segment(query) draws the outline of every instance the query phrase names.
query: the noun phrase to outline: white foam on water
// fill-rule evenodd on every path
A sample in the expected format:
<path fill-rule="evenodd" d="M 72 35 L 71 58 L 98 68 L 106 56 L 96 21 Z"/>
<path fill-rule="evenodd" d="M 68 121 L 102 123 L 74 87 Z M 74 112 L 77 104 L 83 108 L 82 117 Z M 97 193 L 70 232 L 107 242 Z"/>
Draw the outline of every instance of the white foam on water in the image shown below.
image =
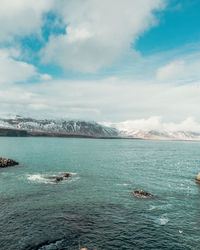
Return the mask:
<path fill-rule="evenodd" d="M 155 209 L 157 207 L 152 205 L 151 205 L 149 209 L 147 210 L 151 210 L 150 211 Z"/>
<path fill-rule="evenodd" d="M 149 209 L 148 210 L 150 211 L 155 209 L 160 210 L 164 210 L 164 209 L 172 207 L 172 204 L 163 204 L 161 205 L 150 205 Z"/>
<path fill-rule="evenodd" d="M 71 177 L 74 177 L 78 175 L 77 173 L 73 172 L 61 171 L 63 172 L 58 172 L 54 173 L 56 172 L 52 173 L 46 174 L 47 177 L 52 176 L 60 176 L 64 173 L 69 173 Z"/>
<path fill-rule="evenodd" d="M 80 179 L 80 177 L 76 175 L 74 178 L 72 174 L 72 178 L 66 178 L 66 180 L 61 181 L 60 184 L 64 184 L 74 182 Z"/>
<path fill-rule="evenodd" d="M 124 183 L 122 184 L 115 184 L 118 186 L 129 186 L 131 184 Z"/>
<path fill-rule="evenodd" d="M 169 221 L 169 219 L 167 218 L 160 218 L 160 225 L 164 225 L 168 223 Z"/>
<path fill-rule="evenodd" d="M 164 214 L 159 215 L 161 216 L 150 216 L 152 215 L 148 216 L 153 219 L 153 220 L 157 225 L 162 226 L 166 225 L 170 220 L 167 215 L 166 213 Z"/>
<path fill-rule="evenodd" d="M 74 172 L 70 172 L 71 175 L 76 175 L 78 174 Z"/>
<path fill-rule="evenodd" d="M 27 178 L 29 181 L 36 183 L 53 184 L 59 184 L 54 180 L 56 179 L 52 179 L 48 177 L 54 177 L 61 176 L 61 172 L 59 175 L 59 173 L 57 174 L 36 174 L 28 175 Z M 72 178 L 67 178 L 60 182 L 59 183 L 73 182 L 74 181 L 79 179 L 79 177 L 77 177 L 77 173 L 73 173 L 69 172 L 72 177 Z M 73 177 L 74 175 L 75 177 L 74 179 Z"/>
<path fill-rule="evenodd" d="M 39 248 L 38 250 L 49 250 L 56 249 L 60 249 L 59 245 L 60 246 L 61 243 L 62 245 L 63 240 L 59 240 L 53 243 L 49 243 Z"/>
<path fill-rule="evenodd" d="M 53 184 L 54 182 L 51 180 L 44 177 L 43 175 L 39 174 L 32 174 L 34 175 L 29 175 L 27 178 L 28 180 L 36 183 L 43 183 L 48 184 L 49 183 Z"/>
<path fill-rule="evenodd" d="M 162 216 L 156 219 L 156 222 L 160 225 L 166 225 L 169 221 L 169 219 L 166 214 L 163 214 Z"/>

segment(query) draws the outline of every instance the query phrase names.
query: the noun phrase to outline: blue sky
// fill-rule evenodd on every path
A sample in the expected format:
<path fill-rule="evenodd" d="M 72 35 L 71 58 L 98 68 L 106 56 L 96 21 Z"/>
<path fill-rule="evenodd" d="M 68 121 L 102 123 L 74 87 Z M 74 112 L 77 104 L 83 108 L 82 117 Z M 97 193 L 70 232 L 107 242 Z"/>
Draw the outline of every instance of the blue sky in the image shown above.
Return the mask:
<path fill-rule="evenodd" d="M 169 122 L 200 121 L 199 103 L 200 85 L 200 75 L 199 71 L 200 63 L 200 20 L 199 16 L 200 2 L 196 0 L 95 0 L 43 0 L 39 1 L 27 0 L 19 0 L 14 2 L 10 0 L 2 0 L 0 11 L 0 100 L 1 115 L 9 113 L 40 117 L 51 117 L 93 120 L 111 122 L 118 122 L 130 120 L 161 120 Z"/>
<path fill-rule="evenodd" d="M 166 6 L 163 11 L 154 13 L 158 20 L 158 24 L 153 27 L 139 36 L 136 42 L 133 46 L 142 56 L 149 56 L 158 53 L 172 50 L 200 41 L 200 30 L 199 32 L 200 21 L 199 14 L 200 2 L 196 0 L 178 0 L 171 1 L 166 1 Z M 66 33 L 65 29 L 67 27 L 62 24 L 62 20 L 58 20 L 56 14 L 52 12 L 49 12 L 44 15 L 45 24 L 41 27 L 42 38 L 35 34 L 19 38 L 19 42 L 24 50 L 29 50 L 35 56 L 24 61 L 30 62 L 39 68 L 41 73 L 47 72 L 54 76 L 59 78 L 62 77 L 75 78 L 86 77 L 85 74 L 78 75 L 79 72 L 75 72 L 67 70 L 63 71 L 62 67 L 55 65 L 41 65 L 38 54 L 48 41 L 49 37 L 53 34 L 57 35 Z M 126 60 L 123 60 L 122 64 L 126 65 Z M 112 64 L 108 68 L 112 70 Z M 91 78 L 90 74 L 86 75 Z M 104 74 L 107 74 L 106 69 Z M 55 22 L 59 22 L 56 25 Z"/>
<path fill-rule="evenodd" d="M 147 55 L 158 52 L 168 50 L 176 49 L 177 47 L 184 46 L 190 43 L 197 43 L 200 39 L 200 29 L 199 31 L 200 21 L 199 14 L 200 2 L 197 0 L 185 0 L 179 1 L 175 0 L 173 1 L 169 1 L 168 5 L 163 13 L 159 13 L 159 25 L 151 29 L 147 32 L 141 37 L 139 39 L 136 45 L 136 49 L 138 49 L 143 55 Z"/>

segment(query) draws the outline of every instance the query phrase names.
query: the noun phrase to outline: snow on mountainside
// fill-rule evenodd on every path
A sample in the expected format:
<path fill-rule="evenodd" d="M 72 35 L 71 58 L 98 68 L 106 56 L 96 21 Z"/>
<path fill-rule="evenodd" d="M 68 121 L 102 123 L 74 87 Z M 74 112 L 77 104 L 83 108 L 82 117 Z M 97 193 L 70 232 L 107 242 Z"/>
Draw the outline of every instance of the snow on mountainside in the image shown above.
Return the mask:
<path fill-rule="evenodd" d="M 134 131 L 121 131 L 121 136 L 123 136 L 131 138 L 145 139 L 160 140 L 200 140 L 200 133 L 193 132 L 189 131 L 158 131 L 154 130 L 146 131 L 136 130 L 132 130 Z"/>
<path fill-rule="evenodd" d="M 67 135 L 77 135 L 86 136 L 109 137 L 117 137 L 118 135 L 118 131 L 114 128 L 107 127 L 94 122 L 79 121 L 69 120 L 70 121 L 62 120 L 41 120 L 29 118 L 25 118 L 18 116 L 11 118 L 6 118 L 0 119 L 0 128 L 24 130 L 32 132 L 40 132 L 60 134 Z"/>
<path fill-rule="evenodd" d="M 119 136 L 129 138 L 141 139 L 162 140 L 200 140 L 200 130 L 198 126 L 194 126 L 190 131 L 187 126 L 187 128 L 185 128 L 180 124 L 173 124 L 173 127 L 171 123 L 167 124 L 163 124 L 156 118 L 151 118 L 147 120 L 138 120 L 128 121 L 117 123 L 108 123 L 104 122 L 100 124 L 110 127 L 116 128 L 119 132 Z M 190 121 L 189 119 L 186 121 Z M 193 129 L 194 131 L 191 130 Z"/>
<path fill-rule="evenodd" d="M 37 136 L 37 133 L 41 133 L 40 136 L 53 136 L 66 135 L 90 137 L 117 137 L 141 139 L 162 140 L 200 140 L 200 132 L 196 131 L 196 132 L 185 130 L 171 130 L 166 127 L 164 129 L 160 128 L 154 129 L 141 128 L 137 125 L 124 122 L 125 123 L 102 123 L 90 122 L 75 120 L 51 120 L 46 119 L 42 120 L 30 118 L 25 118 L 18 116 L 14 116 L 16 117 L 0 118 L 0 129 L 5 131 L 0 131 L 0 135 L 7 136 Z M 12 134 L 10 130 L 15 130 Z"/>

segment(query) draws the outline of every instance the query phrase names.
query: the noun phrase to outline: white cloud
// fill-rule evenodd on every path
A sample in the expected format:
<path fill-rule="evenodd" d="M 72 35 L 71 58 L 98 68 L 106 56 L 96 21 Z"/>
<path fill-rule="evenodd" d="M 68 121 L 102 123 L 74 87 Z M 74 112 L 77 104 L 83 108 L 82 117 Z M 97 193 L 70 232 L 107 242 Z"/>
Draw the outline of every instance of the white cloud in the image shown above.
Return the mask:
<path fill-rule="evenodd" d="M 40 31 L 43 24 L 44 24 L 43 15 L 47 12 L 52 9 L 54 0 L 42 0 L 38 1 L 30 0 L 19 0 L 15 1 L 9 0 L 1 0 L 0 7 L 0 42 L 1 46 L 0 51 L 0 83 L 8 83 L 25 82 L 33 78 L 35 79 L 50 80 L 51 76 L 47 74 L 39 74 L 37 68 L 33 65 L 24 61 L 22 59 L 26 53 L 22 45 L 22 50 L 14 48 L 15 47 L 20 48 L 20 44 L 15 41 L 16 36 L 22 37 L 27 36 L 34 33 L 40 35 Z M 7 45 L 9 44 L 9 50 Z"/>
<path fill-rule="evenodd" d="M 43 14 L 51 9 L 53 5 L 53 0 L 41 0 L 37 1 L 33 0 L 15 0 L 17 1 L 9 0 L 1 0 L 0 7 L 0 42 L 4 41 L 8 41 L 12 40 L 14 36 L 24 36 L 28 35 L 32 33 L 39 33 L 41 27 L 43 23 Z"/>
<path fill-rule="evenodd" d="M 162 67 L 160 67 L 157 71 L 157 79 L 163 81 L 170 80 L 178 78 L 178 79 L 182 78 L 183 75 L 185 70 L 185 64 L 184 60 L 177 60 L 179 61 L 174 61 Z"/>
<path fill-rule="evenodd" d="M 194 117 L 200 121 L 199 101 L 200 91 L 200 76 L 199 71 L 200 63 L 198 49 L 192 54 L 183 56 L 185 50 L 180 51 L 181 57 L 171 53 L 141 58 L 139 63 L 134 62 L 136 56 L 130 56 L 129 51 L 130 47 L 144 31 L 156 24 L 154 10 L 161 10 L 165 1 L 159 0 L 77 0 L 56 0 L 44 0 L 38 1 L 28 0 L 8 1 L 2 0 L 0 8 L 0 41 L 1 45 L 0 54 L 0 109 L 9 112 L 32 115 L 36 114 L 42 117 L 51 116 L 87 119 L 102 121 L 119 121 L 130 120 L 121 126 L 161 127 L 165 123 L 160 119 L 177 121 L 180 127 L 197 127 L 195 120 L 189 119 L 180 123 L 185 117 Z M 120 71 L 132 81 L 115 78 L 107 78 L 100 80 L 77 81 L 63 80 L 52 80 L 49 74 L 40 74 L 38 69 L 30 63 L 23 61 L 24 52 L 14 49 L 4 49 L 2 41 L 15 41 L 15 36 L 23 37 L 35 33 L 40 33 L 41 28 L 44 23 L 43 14 L 49 11 L 54 11 L 61 20 L 66 29 L 66 34 L 58 35 L 52 35 L 43 52 L 44 62 L 55 63 L 67 69 L 83 72 L 94 72 L 101 68 L 108 66 L 114 61 L 128 54 L 128 58 Z M 31 79 L 40 80 L 36 83 L 20 84 L 14 83 L 27 81 Z M 179 79 L 184 82 L 190 80 L 192 84 L 178 86 Z M 140 81 L 135 81 L 137 73 L 139 77 Z M 175 126 L 171 122 L 167 126 Z M 152 75 L 156 73 L 157 79 Z"/>
<path fill-rule="evenodd" d="M 28 105 L 28 108 L 32 110 L 37 111 L 45 110 L 45 111 L 49 110 L 53 110 L 55 109 L 49 106 L 44 104 L 36 103 L 34 104 L 32 103 Z"/>
<path fill-rule="evenodd" d="M 173 131 L 187 131 L 200 132 L 200 123 L 197 122 L 194 117 L 188 117 L 188 118 L 179 123 L 168 123 L 163 125 L 165 129 L 167 129 Z"/>
<path fill-rule="evenodd" d="M 52 36 L 42 53 L 42 58 L 43 62 L 53 62 L 63 67 L 76 71 L 94 73 L 100 68 L 108 66 L 115 60 L 120 57 L 130 49 L 131 44 L 135 42 L 139 35 L 152 26 L 155 25 L 156 21 L 153 11 L 163 9 L 165 1 L 157 0 L 123 0 L 87 0 L 83 1 L 79 0 L 76 1 L 64 1 L 56 6 L 58 14 L 62 16 L 63 23 L 66 25 L 66 34 L 62 35 Z"/>
<path fill-rule="evenodd" d="M 153 11 L 162 10 L 166 1 L 162 0 L 143 0 L 139 1 L 135 0 L 100 0 L 75 0 L 77 1 L 69 0 L 65 1 L 61 0 L 43 0 L 39 1 L 31 0 L 19 0 L 15 1 L 9 0 L 2 0 L 0 7 L 0 42 L 3 46 L 8 40 L 12 46 L 15 41 L 16 36 L 22 38 L 34 34 L 40 34 L 42 28 L 45 24 L 44 13 L 54 12 L 57 18 L 55 22 L 60 18 L 62 25 L 66 27 L 66 34 L 55 35 L 51 35 L 49 41 L 41 53 L 43 62 L 57 64 L 65 68 L 80 72 L 85 72 L 94 73 L 99 69 L 110 65 L 116 60 L 125 55 L 132 45 L 144 31 L 155 25 L 157 21 Z M 23 55 L 27 53 L 27 51 L 23 51 Z"/>
<path fill-rule="evenodd" d="M 160 84 L 151 82 L 137 82 L 113 78 L 106 78 L 106 79 L 94 81 L 71 81 L 62 80 L 58 81 L 54 80 L 33 84 L 9 85 L 11 86 L 3 85 L 0 92 L 0 108 L 5 110 L 9 113 L 15 111 L 19 114 L 29 114 L 32 116 L 36 115 L 42 117 L 65 117 L 81 119 L 112 122 L 116 122 L 128 120 L 136 120 L 156 116 L 162 117 L 166 121 L 170 121 L 179 122 L 186 117 L 193 117 L 200 121 L 200 112 L 199 108 L 200 102 L 199 98 L 200 94 L 200 83 L 176 86 L 169 83 Z M 153 119 L 149 122 L 153 123 Z M 155 125 L 158 120 L 155 120 Z"/>
<path fill-rule="evenodd" d="M 39 74 L 40 80 L 43 81 L 48 81 L 52 79 L 52 76 L 48 74 Z"/>
<path fill-rule="evenodd" d="M 163 66 L 157 68 L 156 73 L 156 79 L 159 81 L 167 81 L 165 82 L 171 81 L 175 82 L 176 81 L 180 81 L 185 83 L 189 81 L 190 82 L 194 82 L 199 80 L 200 78 L 200 74 L 199 70 L 200 66 L 200 53 L 199 46 L 195 47 L 194 45 L 190 45 L 190 49 L 194 48 L 195 51 L 191 53 L 192 52 L 188 53 L 188 51 L 185 55 L 185 50 L 186 52 L 188 48 L 184 48 L 184 47 L 179 51 L 180 55 L 176 56 L 172 55 L 170 57 L 170 61 L 166 63 L 167 62 L 163 63 L 162 61 Z M 170 53 L 171 52 L 168 52 L 168 58 Z M 164 56 L 161 57 L 165 60 Z"/>
<path fill-rule="evenodd" d="M 105 125 L 117 128 L 118 130 L 127 132 L 132 130 L 136 130 L 147 131 L 156 129 L 157 130 L 162 130 L 162 126 L 163 128 L 161 121 L 161 117 L 158 117 L 154 116 L 156 117 L 151 117 L 147 119 L 129 120 L 117 123 L 102 122 L 103 125 Z"/>
<path fill-rule="evenodd" d="M 32 78 L 37 79 L 46 80 L 50 80 L 51 76 L 47 74 L 39 74 L 35 66 L 31 64 L 25 62 L 18 59 L 19 57 L 20 59 L 21 55 L 20 51 L 12 48 L 10 49 L 0 49 L 0 83 L 3 84 L 8 83 L 12 84 L 18 82 L 25 82 Z"/>
<path fill-rule="evenodd" d="M 149 117 L 151 118 L 144 119 L 132 120 L 128 120 L 123 122 L 115 123 L 102 122 L 101 124 L 108 126 L 117 128 L 118 130 L 123 131 L 128 133 L 132 131 L 145 131 L 147 132 L 152 130 L 161 131 L 169 131 L 173 132 L 182 131 L 190 131 L 200 133 L 200 123 L 197 122 L 193 117 L 189 117 L 186 119 L 180 122 L 175 123 L 173 122 L 163 122 L 162 118 L 160 117 Z"/>
<path fill-rule="evenodd" d="M 12 57 L 13 53 L 13 50 L 11 50 L 11 54 L 9 50 L 1 49 L 0 50 L 0 83 L 12 83 L 17 82 L 26 81 L 31 78 L 37 75 L 36 68 L 32 65 L 25 62 L 16 60 Z M 17 55 L 17 51 L 13 54 Z"/>

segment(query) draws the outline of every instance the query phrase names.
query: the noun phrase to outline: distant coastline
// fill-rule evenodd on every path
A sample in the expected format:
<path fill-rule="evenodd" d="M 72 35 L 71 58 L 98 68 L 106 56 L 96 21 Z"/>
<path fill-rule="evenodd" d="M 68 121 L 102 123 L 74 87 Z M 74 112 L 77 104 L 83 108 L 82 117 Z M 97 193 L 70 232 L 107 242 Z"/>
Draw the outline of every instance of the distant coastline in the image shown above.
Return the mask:
<path fill-rule="evenodd" d="M 35 131 L 31 131 L 19 129 L 1 128 L 0 129 L 0 137 L 53 137 L 72 138 L 87 138 L 106 139 L 134 139 L 132 138 L 121 137 L 97 136 L 86 135 L 70 134 L 56 133 Z M 141 138 L 137 138 L 135 139 L 139 139 Z"/>
<path fill-rule="evenodd" d="M 34 131 L 30 131 L 21 129 L 1 128 L 0 129 L 0 137 L 46 137 L 53 138 L 51 137 L 60 138 L 72 138 L 99 139 L 116 139 L 143 140 L 163 141 L 182 141 L 195 142 L 199 142 L 200 140 L 198 139 L 189 139 L 161 138 L 144 138 L 132 137 L 112 136 L 97 136 L 72 134 L 54 133 L 50 132 Z"/>
<path fill-rule="evenodd" d="M 200 141 L 200 132 L 196 132 L 191 130 L 182 130 L 179 128 L 176 130 L 172 130 L 166 126 L 165 129 L 153 128 L 146 129 L 139 125 L 135 126 L 125 126 L 119 127 L 115 124 L 98 123 L 94 121 L 74 120 L 68 120 L 38 119 L 16 116 L 9 118 L 0 118 L 0 136 L 21 137 L 49 137 L 72 138 L 85 138 L 108 139 L 123 139 L 146 140 L 169 141 Z"/>

